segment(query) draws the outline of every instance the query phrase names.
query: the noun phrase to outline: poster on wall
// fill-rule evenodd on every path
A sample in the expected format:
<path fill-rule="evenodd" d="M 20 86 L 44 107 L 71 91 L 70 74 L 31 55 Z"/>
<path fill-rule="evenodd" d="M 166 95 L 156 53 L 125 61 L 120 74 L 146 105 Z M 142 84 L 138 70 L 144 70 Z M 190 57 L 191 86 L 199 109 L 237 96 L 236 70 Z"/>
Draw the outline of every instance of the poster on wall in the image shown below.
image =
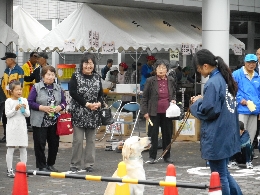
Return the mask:
<path fill-rule="evenodd" d="M 72 40 L 65 40 L 64 43 L 64 52 L 75 52 L 75 39 L 70 39 Z"/>
<path fill-rule="evenodd" d="M 190 44 L 184 43 L 182 45 L 181 51 L 182 49 L 182 55 L 191 55 L 191 48 Z"/>
<path fill-rule="evenodd" d="M 233 48 L 233 51 L 235 55 L 242 55 L 242 47 L 240 45 L 236 45 L 236 43 Z"/>
<path fill-rule="evenodd" d="M 196 132 L 195 127 L 195 119 L 188 119 L 185 124 L 182 131 L 181 131 L 180 135 L 195 135 Z M 179 125 L 180 126 L 182 121 L 176 121 L 175 125 L 175 129 L 179 129 Z"/>
<path fill-rule="evenodd" d="M 94 47 L 95 49 L 99 49 L 99 33 L 96 31 L 94 31 L 90 30 L 89 33 L 89 45 L 90 47 Z"/>
<path fill-rule="evenodd" d="M 179 51 L 177 50 L 170 50 L 170 61 L 174 60 L 175 61 L 179 61 Z"/>
<path fill-rule="evenodd" d="M 113 54 L 115 51 L 115 45 L 114 41 L 108 42 L 104 42 L 106 41 L 102 42 L 102 53 L 108 53 Z"/>

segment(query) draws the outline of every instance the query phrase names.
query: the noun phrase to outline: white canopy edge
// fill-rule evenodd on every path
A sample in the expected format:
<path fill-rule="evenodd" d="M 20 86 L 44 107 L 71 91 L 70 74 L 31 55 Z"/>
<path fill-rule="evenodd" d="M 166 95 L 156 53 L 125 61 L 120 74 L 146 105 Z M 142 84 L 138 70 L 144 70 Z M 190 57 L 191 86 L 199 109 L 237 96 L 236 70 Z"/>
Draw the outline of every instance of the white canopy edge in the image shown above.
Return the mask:
<path fill-rule="evenodd" d="M 54 51 L 65 51 L 65 42 L 73 41 L 74 51 L 81 51 L 81 52 L 93 50 L 94 51 L 98 50 L 102 53 L 104 44 L 110 45 L 120 52 L 124 50 L 131 51 L 139 51 L 148 49 L 152 50 L 157 49 L 158 51 L 162 50 L 177 49 L 181 51 L 183 45 L 191 45 L 196 48 L 201 46 L 202 42 L 202 31 L 201 33 L 202 20 L 201 15 L 196 13 L 189 13 L 175 12 L 134 8 L 121 7 L 113 6 L 93 5 L 82 4 L 82 6 L 80 7 L 59 24 L 42 39 L 36 45 L 43 50 Z M 231 35 L 229 45 L 231 49 L 236 45 L 244 49 L 245 45 L 240 41 Z M 98 44 L 96 45 L 91 43 L 95 42 L 98 36 Z M 89 36 L 89 32 L 93 32 L 91 38 Z"/>
<path fill-rule="evenodd" d="M 40 23 L 21 7 L 19 6 L 14 6 L 13 11 L 13 26 L 14 30 L 19 36 L 18 43 L 15 43 L 18 45 L 18 49 L 21 51 L 25 51 L 29 52 L 30 51 L 34 51 L 37 49 L 36 44 L 38 42 L 47 34 L 51 32 Z"/>
<path fill-rule="evenodd" d="M 0 42 L 4 44 L 6 46 L 13 42 L 13 43 L 18 44 L 18 40 L 19 36 L 18 35 L 11 27 L 7 25 L 4 21 L 0 20 L 0 27 L 1 31 Z"/>

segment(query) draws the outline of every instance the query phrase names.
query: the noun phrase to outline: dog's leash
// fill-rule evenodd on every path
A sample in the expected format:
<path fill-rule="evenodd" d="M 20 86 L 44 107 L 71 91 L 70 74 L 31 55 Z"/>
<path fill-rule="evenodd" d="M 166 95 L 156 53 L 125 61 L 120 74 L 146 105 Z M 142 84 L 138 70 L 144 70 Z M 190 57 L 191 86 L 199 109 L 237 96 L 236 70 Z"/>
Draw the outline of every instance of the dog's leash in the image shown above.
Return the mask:
<path fill-rule="evenodd" d="M 190 115 L 190 106 L 185 114 L 184 118 L 183 118 L 181 123 L 176 133 L 173 137 L 171 142 L 162 153 L 159 158 L 154 161 L 154 162 L 158 162 L 159 160 L 163 159 L 164 156 L 171 147 L 172 144 L 176 139 L 179 135 L 183 129 Z"/>

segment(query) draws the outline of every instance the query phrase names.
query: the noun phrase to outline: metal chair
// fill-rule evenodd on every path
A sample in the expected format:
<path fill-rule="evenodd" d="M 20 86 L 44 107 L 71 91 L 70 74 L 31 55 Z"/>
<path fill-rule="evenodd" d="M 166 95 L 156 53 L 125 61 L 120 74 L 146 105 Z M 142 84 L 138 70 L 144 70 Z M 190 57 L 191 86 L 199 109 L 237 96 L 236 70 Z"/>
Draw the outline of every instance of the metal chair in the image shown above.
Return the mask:
<path fill-rule="evenodd" d="M 114 124 L 121 124 L 125 125 L 123 124 L 131 125 L 133 126 L 132 129 L 130 136 L 131 138 L 133 133 L 133 132 L 137 123 L 140 111 L 140 104 L 136 102 L 132 102 L 125 104 L 120 110 L 119 115 L 118 113 L 117 119 Z M 136 118 L 131 121 L 120 121 L 120 117 L 123 110 L 125 110 L 131 112 L 136 112 Z M 120 132 L 121 134 L 121 138 L 122 136 L 122 131 Z"/>
<path fill-rule="evenodd" d="M 122 104 L 122 101 L 120 100 L 118 100 L 114 102 L 113 101 L 112 105 L 109 106 L 110 109 L 115 108 L 116 110 L 114 114 L 113 118 L 115 121 L 119 113 L 120 108 Z M 96 141 L 102 141 L 105 137 L 108 131 L 108 129 L 112 129 L 110 128 L 108 128 L 114 124 L 110 124 L 112 125 L 107 125 L 105 131 L 105 132 L 102 138 L 100 139 L 96 139 Z M 96 131 L 96 135 L 98 131 L 99 131 L 100 127 L 101 126 L 99 126 Z M 113 131 L 112 133 L 111 140 L 113 136 Z"/>

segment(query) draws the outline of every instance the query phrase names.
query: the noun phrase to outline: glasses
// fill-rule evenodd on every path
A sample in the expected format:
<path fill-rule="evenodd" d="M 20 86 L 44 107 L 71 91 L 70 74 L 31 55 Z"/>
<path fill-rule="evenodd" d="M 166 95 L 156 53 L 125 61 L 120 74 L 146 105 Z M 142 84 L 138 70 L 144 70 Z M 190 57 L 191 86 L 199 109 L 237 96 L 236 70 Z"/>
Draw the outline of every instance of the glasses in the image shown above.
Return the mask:
<path fill-rule="evenodd" d="M 32 56 L 38 58 L 39 56 L 35 54 Z"/>

